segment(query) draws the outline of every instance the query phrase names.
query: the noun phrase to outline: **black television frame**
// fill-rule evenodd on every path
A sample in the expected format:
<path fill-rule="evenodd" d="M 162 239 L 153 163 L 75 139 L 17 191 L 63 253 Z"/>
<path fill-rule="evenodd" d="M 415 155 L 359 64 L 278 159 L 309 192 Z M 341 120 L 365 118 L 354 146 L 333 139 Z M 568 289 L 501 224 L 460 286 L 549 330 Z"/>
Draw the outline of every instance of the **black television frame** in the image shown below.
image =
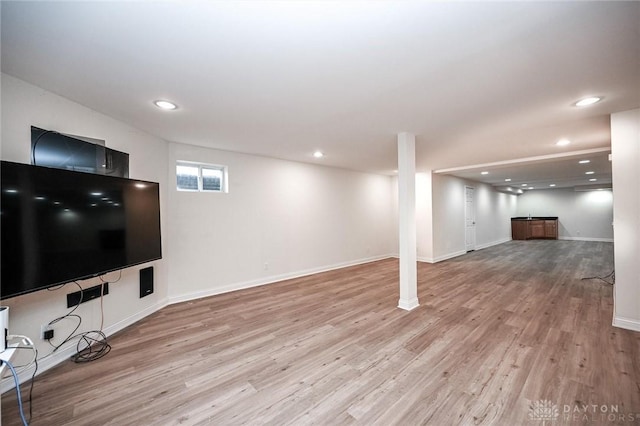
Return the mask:
<path fill-rule="evenodd" d="M 99 276 L 107 273 L 162 259 L 162 249 L 159 184 L 154 182 L 58 169 L 4 161 L 0 161 L 1 186 L 0 219 L 1 262 L 0 273 L 0 299 L 5 299 L 75 281 Z M 74 223 L 64 222 L 76 218 Z"/>

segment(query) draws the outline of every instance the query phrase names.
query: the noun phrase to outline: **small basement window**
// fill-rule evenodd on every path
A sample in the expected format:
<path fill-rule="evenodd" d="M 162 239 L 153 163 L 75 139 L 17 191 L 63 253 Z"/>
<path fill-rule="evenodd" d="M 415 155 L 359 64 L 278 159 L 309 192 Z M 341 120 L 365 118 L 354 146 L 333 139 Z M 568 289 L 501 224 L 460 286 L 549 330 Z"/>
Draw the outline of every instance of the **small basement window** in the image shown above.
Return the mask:
<path fill-rule="evenodd" d="M 177 190 L 182 191 L 205 192 L 228 192 L 227 181 L 227 168 L 224 166 L 198 163 L 182 161 L 178 161 L 176 165 L 176 170 Z"/>

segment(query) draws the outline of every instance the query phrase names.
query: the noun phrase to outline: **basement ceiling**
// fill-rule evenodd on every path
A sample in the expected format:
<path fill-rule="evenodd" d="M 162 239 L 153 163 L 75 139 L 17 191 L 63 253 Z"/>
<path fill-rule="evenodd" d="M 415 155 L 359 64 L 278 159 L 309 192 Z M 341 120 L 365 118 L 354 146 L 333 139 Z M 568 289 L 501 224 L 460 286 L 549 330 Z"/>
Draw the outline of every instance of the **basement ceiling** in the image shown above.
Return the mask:
<path fill-rule="evenodd" d="M 591 187 L 611 188 L 612 182 L 612 166 L 609 157 L 610 149 L 604 148 L 564 153 L 560 156 L 556 155 L 543 156 L 449 169 L 436 170 L 436 173 L 449 174 L 469 180 L 480 181 L 491 185 L 504 192 L 518 193 L 522 191 L 572 187 L 577 189 Z"/>
<path fill-rule="evenodd" d="M 517 2 L 505 3 L 320 1 L 298 2 L 270 1 L 162 2 L 1 2 L 2 71 L 65 97 L 166 140 L 259 155 L 390 175 L 397 168 L 396 133 L 406 131 L 416 134 L 418 171 L 439 170 L 551 155 L 537 167 L 518 168 L 527 182 L 577 182 L 577 175 L 565 176 L 563 163 L 549 161 L 555 155 L 610 147 L 609 114 L 640 107 L 640 2 Z M 602 102 L 582 109 L 571 105 L 580 98 L 591 95 L 603 96 Z M 151 105 L 155 99 L 168 99 L 179 105 L 177 111 L 163 112 Z M 492 171 L 489 183 L 517 172 L 503 166 Z M 572 144 L 561 148 L 554 144 L 559 138 L 569 138 Z M 326 154 L 320 161 L 311 156 L 318 148 Z M 601 179 L 610 179 L 610 174 L 603 165 Z"/>

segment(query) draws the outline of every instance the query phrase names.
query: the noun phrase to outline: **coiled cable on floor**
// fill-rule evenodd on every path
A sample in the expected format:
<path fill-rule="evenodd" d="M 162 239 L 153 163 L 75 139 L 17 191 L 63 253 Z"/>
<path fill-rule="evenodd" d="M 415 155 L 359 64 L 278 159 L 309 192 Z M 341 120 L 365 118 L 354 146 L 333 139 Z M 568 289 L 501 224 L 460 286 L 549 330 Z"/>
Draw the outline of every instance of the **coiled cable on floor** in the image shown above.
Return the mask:
<path fill-rule="evenodd" d="M 580 279 L 582 280 L 593 280 L 595 279 L 600 280 L 610 285 L 614 285 L 615 281 L 615 270 L 612 270 L 612 272 L 605 276 L 599 277 L 601 276 L 586 277 Z M 609 282 L 608 279 L 612 279 Z"/>

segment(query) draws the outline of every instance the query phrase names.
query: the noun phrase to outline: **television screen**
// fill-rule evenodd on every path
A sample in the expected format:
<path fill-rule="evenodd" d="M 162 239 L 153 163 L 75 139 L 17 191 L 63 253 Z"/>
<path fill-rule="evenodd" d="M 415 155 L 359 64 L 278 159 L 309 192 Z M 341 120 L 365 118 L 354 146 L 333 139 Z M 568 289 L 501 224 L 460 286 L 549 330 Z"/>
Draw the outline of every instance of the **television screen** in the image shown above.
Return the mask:
<path fill-rule="evenodd" d="M 1 179 L 0 230 L 1 246 L 0 297 L 4 299 L 55 285 L 99 275 L 161 258 L 159 187 L 157 183 L 1 161 L 0 166 Z"/>

